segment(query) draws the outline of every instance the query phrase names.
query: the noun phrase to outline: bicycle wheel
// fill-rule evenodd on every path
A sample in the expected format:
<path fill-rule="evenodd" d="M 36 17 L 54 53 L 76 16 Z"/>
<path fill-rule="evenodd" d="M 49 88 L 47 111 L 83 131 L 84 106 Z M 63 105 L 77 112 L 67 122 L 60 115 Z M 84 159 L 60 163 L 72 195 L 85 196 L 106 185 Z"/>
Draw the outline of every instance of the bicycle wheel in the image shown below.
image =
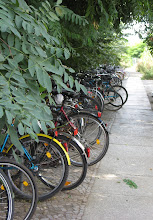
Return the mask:
<path fill-rule="evenodd" d="M 65 185 L 62 190 L 69 190 L 73 189 L 77 187 L 82 183 L 86 176 L 87 170 L 87 160 L 83 145 L 75 138 L 72 136 L 66 133 L 60 133 L 57 138 L 63 145 L 67 150 L 70 157 L 71 162 L 71 166 L 69 168 L 69 174 Z M 79 165 L 81 166 L 78 166 Z"/>
<path fill-rule="evenodd" d="M 122 86 L 116 85 L 114 85 L 113 88 L 118 94 L 120 94 L 123 100 L 123 104 L 125 104 L 128 98 L 128 93 L 126 89 Z"/>
<path fill-rule="evenodd" d="M 115 90 L 111 88 L 112 89 L 110 89 L 106 91 L 105 92 L 105 97 L 104 95 L 105 101 L 105 107 L 104 105 L 105 109 L 112 111 L 115 111 L 120 109 L 123 105 L 123 100 L 120 94 L 115 91 Z"/>
<path fill-rule="evenodd" d="M 100 111 L 103 112 L 104 108 L 104 99 L 101 93 L 95 89 L 91 89 L 91 92 L 89 88 L 88 95 L 88 96 L 93 98 L 99 103 L 100 107 Z"/>
<path fill-rule="evenodd" d="M 38 197 L 37 192 L 37 187 L 32 174 L 25 166 L 16 162 L 12 160 L 4 159 L 0 160 L 0 165 L 7 175 L 9 180 L 11 184 L 15 195 L 14 210 L 14 215 L 13 219 L 16 220 L 20 219 L 29 220 L 33 215 L 36 209 L 37 205 L 37 201 Z M 23 201 L 23 197 L 27 199 Z"/>
<path fill-rule="evenodd" d="M 39 134 L 38 138 L 39 142 L 38 143 L 34 140 L 28 135 L 24 137 L 20 138 L 20 140 L 23 146 L 32 158 L 32 162 L 34 166 L 37 169 L 33 169 L 31 166 L 31 162 L 25 155 L 21 155 L 19 154 L 21 153 L 16 150 L 16 153 L 20 156 L 23 161 L 23 162 L 33 173 L 37 184 L 38 192 L 38 197 L 40 201 L 45 200 L 52 197 L 53 196 L 62 189 L 67 179 L 68 173 L 68 163 L 69 163 L 67 158 L 69 158 L 67 153 L 64 149 L 62 145 L 57 140 L 52 138 L 53 137 L 42 135 L 44 134 Z M 13 145 L 11 149 L 16 148 Z M 28 195 L 21 195 L 25 197 Z"/>
<path fill-rule="evenodd" d="M 81 108 L 78 109 L 89 112 L 93 112 L 94 113 L 98 111 L 101 111 L 102 109 L 99 102 L 97 102 L 97 101 L 94 97 L 90 97 L 87 95 L 83 95 L 81 94 L 78 98 L 78 103 Z"/>
<path fill-rule="evenodd" d="M 89 166 L 95 164 L 101 160 L 105 155 L 108 149 L 109 143 L 109 136 L 104 124 L 101 119 L 98 118 L 91 114 L 89 114 L 81 112 L 82 113 L 78 113 L 69 115 L 69 118 L 74 125 L 78 128 L 78 133 L 75 137 L 84 145 L 85 149 L 88 153 L 88 155 L 87 162 Z"/>
<path fill-rule="evenodd" d="M 14 207 L 14 203 L 12 187 L 7 177 L 4 172 L 3 172 L 1 168 L 0 171 L 0 218 L 2 219 L 9 220 L 13 220 Z"/>
<path fill-rule="evenodd" d="M 110 83 L 112 86 L 117 85 L 123 86 L 122 85 L 122 80 L 116 75 L 115 77 L 115 74 L 114 74 L 111 79 L 110 82 Z"/>

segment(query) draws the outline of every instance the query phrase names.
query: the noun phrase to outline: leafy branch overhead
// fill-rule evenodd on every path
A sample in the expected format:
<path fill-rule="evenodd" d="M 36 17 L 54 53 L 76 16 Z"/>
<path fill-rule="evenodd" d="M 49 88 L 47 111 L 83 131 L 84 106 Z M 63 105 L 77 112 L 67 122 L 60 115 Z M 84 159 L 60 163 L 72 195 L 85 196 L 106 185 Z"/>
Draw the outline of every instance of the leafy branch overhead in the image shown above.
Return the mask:
<path fill-rule="evenodd" d="M 47 134 L 47 130 L 46 126 L 54 127 L 52 120 L 52 114 L 50 109 L 46 104 L 44 99 L 41 95 L 40 88 L 43 87 L 49 99 L 50 104 L 55 102 L 50 94 L 52 90 L 52 84 L 56 85 L 59 91 L 63 88 L 70 90 L 65 84 L 66 83 L 72 84 L 73 78 L 68 76 L 69 74 L 75 71 L 71 68 L 63 65 L 62 61 L 67 59 L 71 56 L 69 49 L 61 42 L 59 37 L 54 36 L 54 31 L 52 34 L 52 29 L 59 25 L 60 17 L 57 13 L 57 8 L 62 2 L 58 0 L 55 6 L 46 1 L 41 3 L 39 8 L 29 5 L 23 0 L 0 0 L 0 118 L 0 122 L 6 125 L 9 130 L 12 141 L 14 134 L 9 127 L 11 125 L 13 118 L 16 118 L 16 125 L 18 128 L 20 134 L 29 133 L 35 138 L 37 138 L 35 133 L 40 132 L 36 121 L 39 120 L 43 131 Z M 84 89 L 81 85 L 77 84 L 77 90 Z"/>

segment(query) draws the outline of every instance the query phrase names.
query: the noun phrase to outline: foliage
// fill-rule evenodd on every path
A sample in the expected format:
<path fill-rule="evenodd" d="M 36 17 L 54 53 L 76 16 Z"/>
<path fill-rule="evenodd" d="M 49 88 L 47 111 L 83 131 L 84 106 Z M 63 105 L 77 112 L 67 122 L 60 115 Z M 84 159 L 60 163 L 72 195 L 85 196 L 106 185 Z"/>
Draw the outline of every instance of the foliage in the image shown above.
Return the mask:
<path fill-rule="evenodd" d="M 62 60 L 70 58 L 70 50 L 60 41 L 60 37 L 57 37 L 57 33 L 52 32 L 59 23 L 60 19 L 56 9 L 60 6 L 61 1 L 58 0 L 56 3 L 51 5 L 49 2 L 42 2 L 41 8 L 35 8 L 34 6 L 26 4 L 25 0 L 0 0 L 0 62 L 0 124 L 6 126 L 11 137 L 11 140 L 17 147 L 21 148 L 20 144 L 17 140 L 17 137 L 11 124 L 13 119 L 16 119 L 15 127 L 18 127 L 19 134 L 29 133 L 32 137 L 37 139 L 36 133 L 40 132 L 40 128 L 37 123 L 39 120 L 42 130 L 47 134 L 47 125 L 54 127 L 52 120 L 52 114 L 50 109 L 46 104 L 44 96 L 48 96 L 49 103 L 54 105 L 54 101 L 50 94 L 52 90 L 52 82 L 56 85 L 59 92 L 61 88 L 72 90 L 72 88 L 68 88 L 65 84 L 67 82 L 72 85 L 73 78 L 69 77 L 69 73 L 74 73 L 73 69 L 63 65 Z M 78 84 L 75 80 L 78 89 L 84 89 L 82 85 Z"/>
<path fill-rule="evenodd" d="M 141 42 L 139 43 L 129 47 L 127 51 L 128 54 L 133 58 L 140 58 L 145 49 L 146 45 L 145 43 Z"/>
<path fill-rule="evenodd" d="M 133 180 L 127 179 L 122 180 L 128 185 L 129 185 L 130 188 L 134 188 L 137 189 L 138 188 L 137 184 L 132 181 Z"/>
<path fill-rule="evenodd" d="M 137 65 L 137 71 L 143 74 L 142 79 L 153 79 L 153 59 L 149 51 L 147 49 L 143 54 Z"/>

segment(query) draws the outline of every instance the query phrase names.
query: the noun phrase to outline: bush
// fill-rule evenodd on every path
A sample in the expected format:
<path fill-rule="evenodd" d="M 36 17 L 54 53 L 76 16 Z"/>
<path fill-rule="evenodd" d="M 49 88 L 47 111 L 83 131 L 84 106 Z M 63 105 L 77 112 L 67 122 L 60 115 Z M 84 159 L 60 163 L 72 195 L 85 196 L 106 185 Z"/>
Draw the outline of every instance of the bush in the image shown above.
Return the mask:
<path fill-rule="evenodd" d="M 148 52 L 150 51 L 145 51 L 142 56 L 140 61 L 138 62 L 137 67 L 137 71 L 143 74 L 142 79 L 153 79 L 153 59 L 150 53 Z"/>

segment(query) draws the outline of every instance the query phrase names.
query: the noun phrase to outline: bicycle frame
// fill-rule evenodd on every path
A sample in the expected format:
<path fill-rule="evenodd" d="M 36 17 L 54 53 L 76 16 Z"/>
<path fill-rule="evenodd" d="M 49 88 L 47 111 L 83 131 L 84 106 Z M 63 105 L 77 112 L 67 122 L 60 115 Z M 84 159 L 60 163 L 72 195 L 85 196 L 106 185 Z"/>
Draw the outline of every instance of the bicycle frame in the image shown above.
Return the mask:
<path fill-rule="evenodd" d="M 32 157 L 31 156 L 26 149 L 22 146 L 23 149 L 26 156 L 31 163 L 31 168 L 29 169 L 36 170 L 38 169 L 38 166 L 33 164 L 32 161 Z M 4 149 L 9 137 L 9 134 L 7 133 L 2 146 L 0 148 L 0 153 L 3 153 Z M 10 125 L 13 126 L 13 125 L 14 124 Z"/>

